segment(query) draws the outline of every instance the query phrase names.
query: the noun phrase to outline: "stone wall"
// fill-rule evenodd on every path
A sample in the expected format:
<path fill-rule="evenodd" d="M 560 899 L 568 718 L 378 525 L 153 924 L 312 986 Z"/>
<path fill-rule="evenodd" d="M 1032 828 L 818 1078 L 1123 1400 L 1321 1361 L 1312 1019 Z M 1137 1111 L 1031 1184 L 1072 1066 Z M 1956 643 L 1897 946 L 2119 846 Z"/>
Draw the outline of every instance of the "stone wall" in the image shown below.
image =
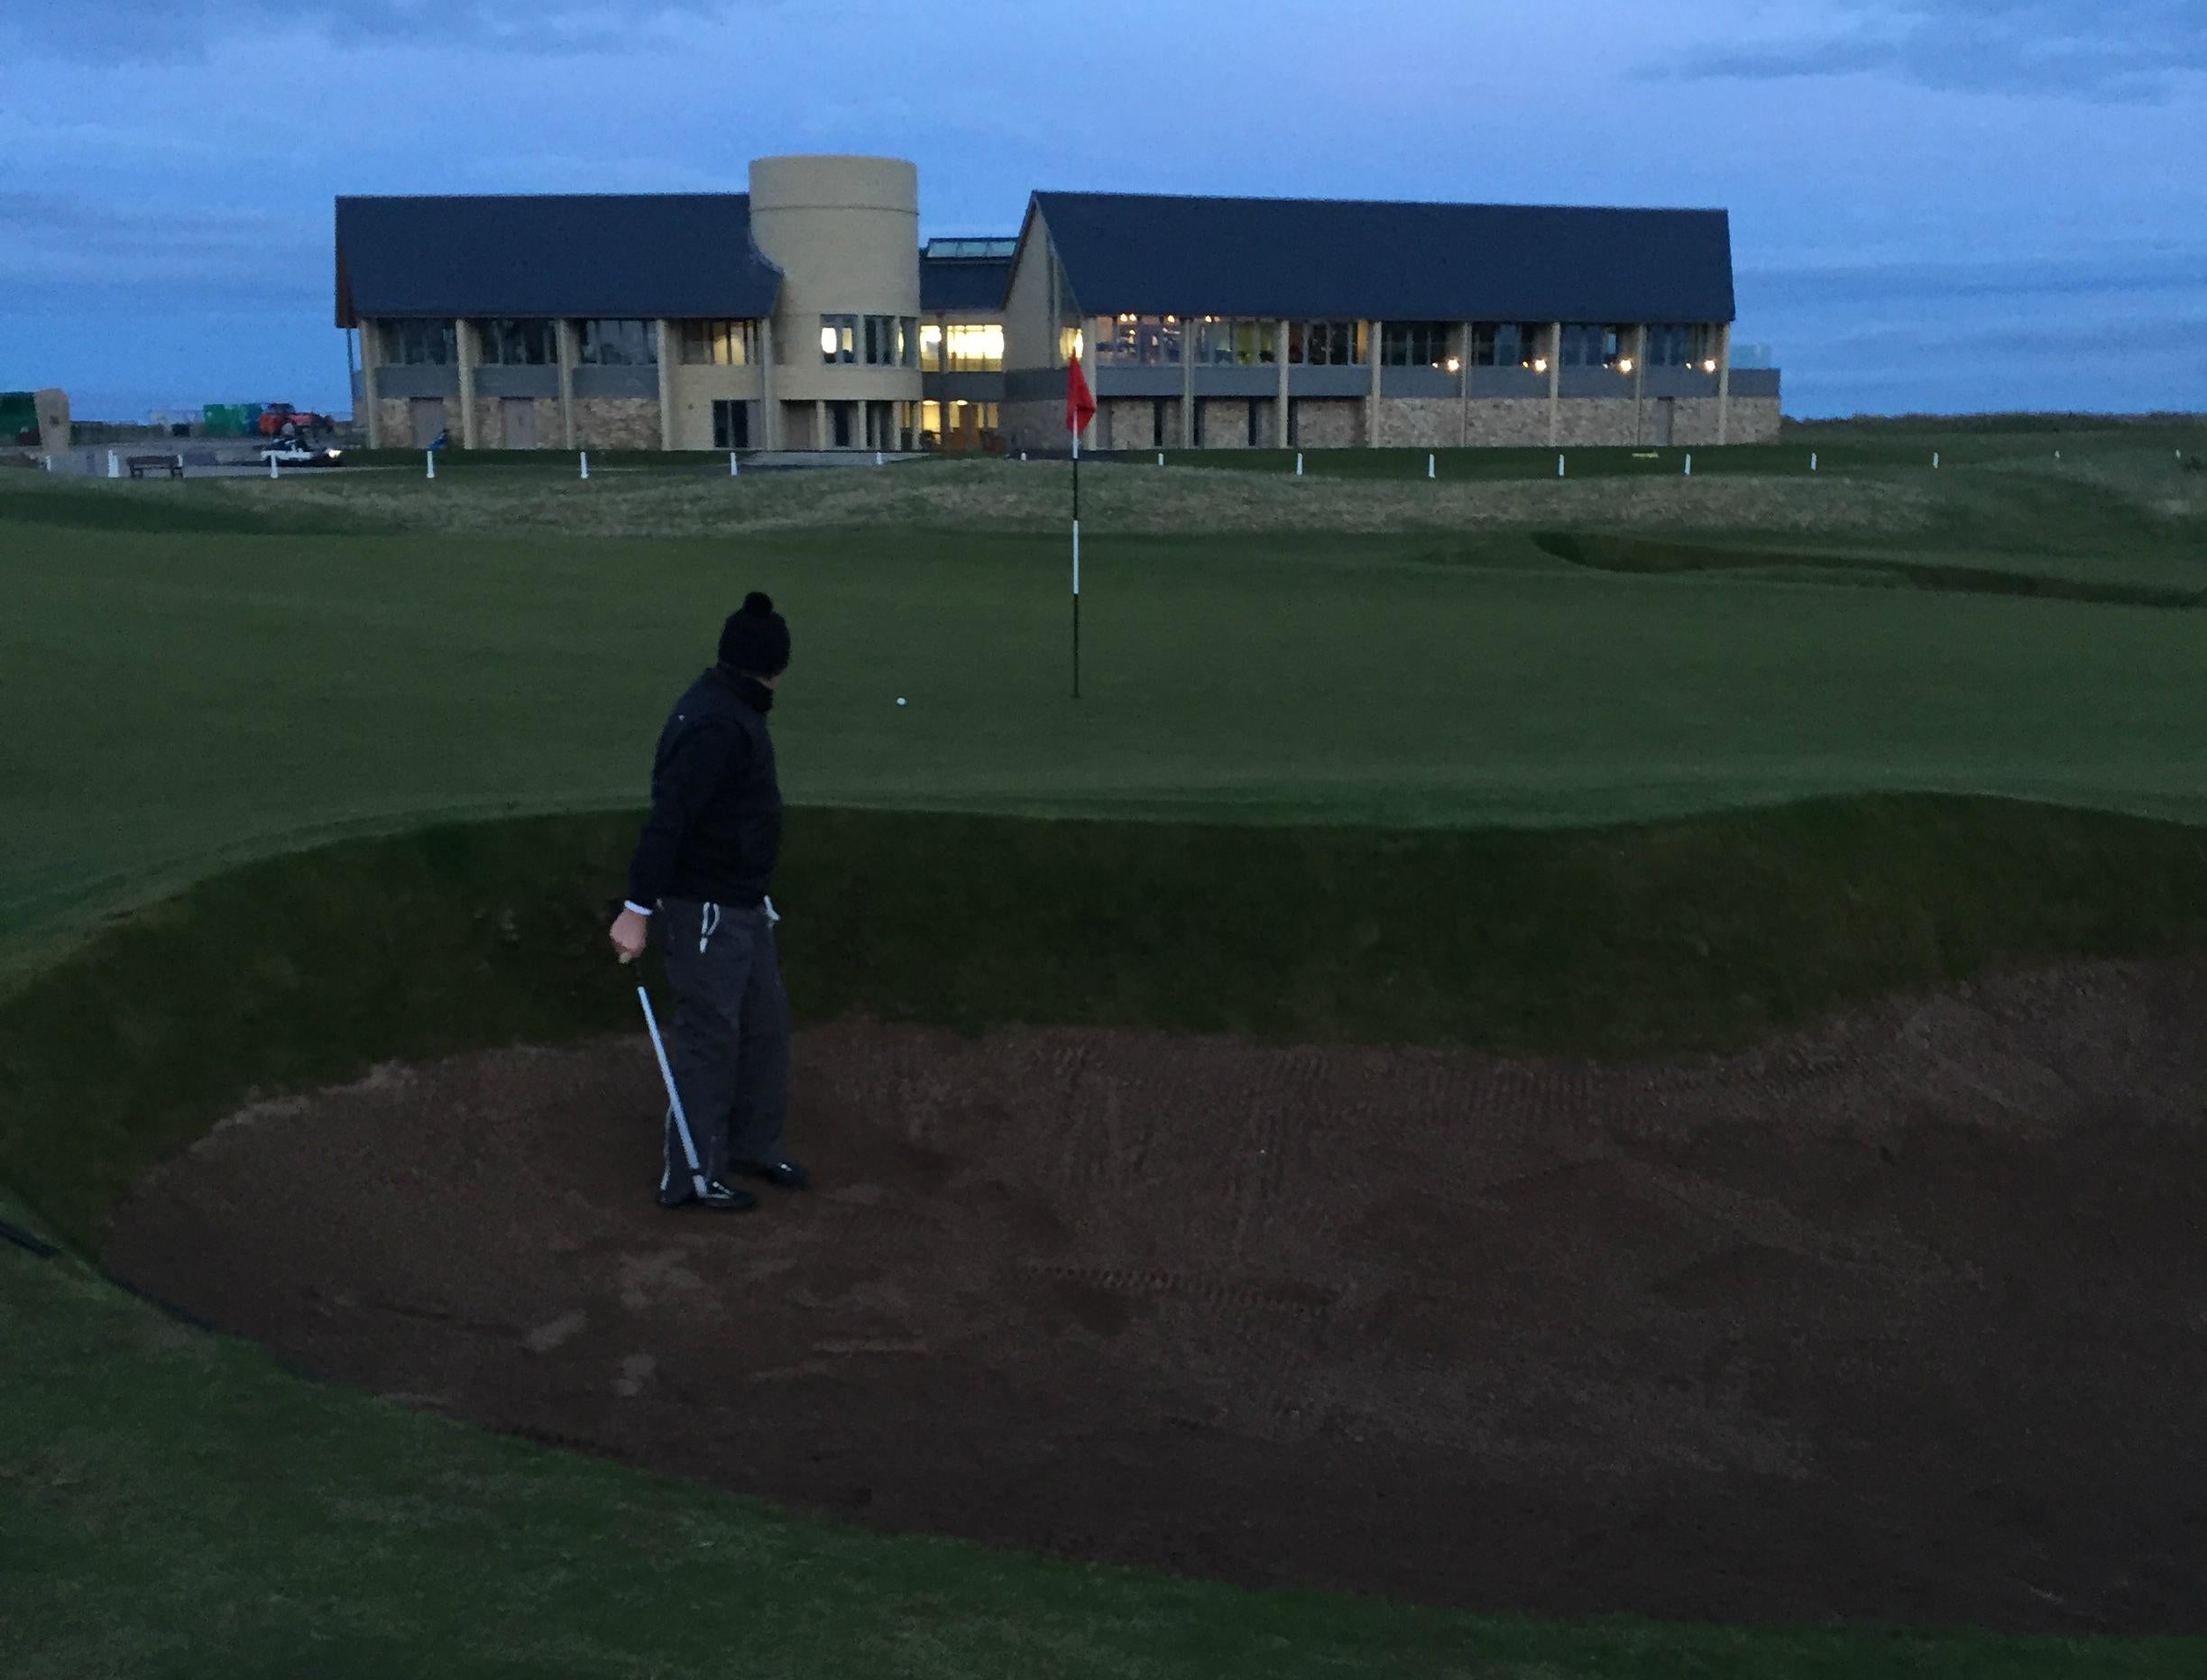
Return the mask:
<path fill-rule="evenodd" d="M 577 398 L 574 402 L 576 448 L 581 449 L 658 450 L 661 445 L 659 406 L 656 399 L 603 398 Z"/>
<path fill-rule="evenodd" d="M 476 447 L 487 450 L 529 447 L 533 445 L 508 437 L 506 427 L 507 403 L 520 399 L 478 397 L 475 400 L 476 420 Z M 557 398 L 529 399 L 535 408 L 536 429 L 535 448 L 557 450 L 564 446 L 564 431 Z"/>
<path fill-rule="evenodd" d="M 1730 404 L 1727 442 L 1733 444 L 1770 444 L 1779 441 L 1781 418 L 1781 400 L 1775 398 L 1735 399 Z M 1719 405 L 1717 399 L 1680 399 L 1676 406 L 1672 442 L 1677 445 L 1715 446 L 1717 438 Z"/>
<path fill-rule="evenodd" d="M 1305 398 L 1293 399 L 1297 447 L 1314 449 L 1353 447 L 1363 444 L 1366 404 L 1363 399 L 1325 399 Z"/>
<path fill-rule="evenodd" d="M 1396 399 L 1386 396 L 1384 391 L 1378 401 L 1377 429 L 1380 446 L 1439 448 L 1458 446 L 1461 439 L 1462 405 L 1458 398 Z"/>
<path fill-rule="evenodd" d="M 415 399 L 403 398 L 382 398 L 378 400 L 382 447 L 400 449 L 424 448 L 431 441 L 430 437 L 415 438 L 411 415 Z M 458 447 L 461 439 L 460 409 L 457 397 L 443 399 L 441 425 L 448 436 L 448 446 Z"/>
<path fill-rule="evenodd" d="M 1197 399 L 1200 406 L 1201 446 L 1208 449 L 1251 448 L 1250 418 L 1251 401 L 1255 403 L 1257 417 L 1256 447 L 1271 446 L 1276 438 L 1273 413 L 1274 403 L 1273 399 L 1228 398 L 1209 397 Z"/>
<path fill-rule="evenodd" d="M 1064 427 L 1064 407 L 1062 399 L 1054 401 L 1040 400 L 1005 403 L 1001 409 L 1001 428 L 1008 453 L 1062 449 L 1067 447 L 1070 441 Z"/>
<path fill-rule="evenodd" d="M 1122 398 L 1099 400 L 1098 418 L 1090 434 L 1090 445 L 1099 450 L 1136 450 L 1179 447 L 1179 402 L 1177 399 L 1166 401 L 1166 431 L 1162 438 L 1154 435 L 1155 401 L 1149 398 Z"/>
<path fill-rule="evenodd" d="M 1623 398 L 1565 398 L 1559 405 L 1558 445 L 1631 446 L 1635 443 L 1635 406 L 1630 396 Z"/>

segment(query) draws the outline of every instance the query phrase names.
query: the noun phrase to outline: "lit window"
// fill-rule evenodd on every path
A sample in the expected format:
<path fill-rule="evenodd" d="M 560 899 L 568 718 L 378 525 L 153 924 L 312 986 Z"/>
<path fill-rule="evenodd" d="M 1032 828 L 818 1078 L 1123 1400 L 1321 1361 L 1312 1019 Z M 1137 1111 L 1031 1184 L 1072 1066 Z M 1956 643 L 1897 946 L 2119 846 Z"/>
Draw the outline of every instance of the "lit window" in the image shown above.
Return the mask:
<path fill-rule="evenodd" d="M 1274 320 L 1246 317 L 1205 317 L 1198 325 L 1195 359 L 1200 365 L 1224 366 L 1272 365 L 1276 360 L 1278 323 Z"/>
<path fill-rule="evenodd" d="M 1064 326 L 1060 330 L 1059 358 L 1062 363 L 1083 357 L 1085 347 L 1085 334 L 1080 326 Z"/>
<path fill-rule="evenodd" d="M 1141 316 L 1123 314 L 1102 324 L 1108 327 L 1108 335 L 1099 331 L 1096 350 L 1097 364 L 1136 366 L 1178 365 L 1182 358 L 1182 334 L 1177 317 Z"/>
<path fill-rule="evenodd" d="M 848 364 L 856 363 L 859 317 L 848 314 L 824 315 L 821 317 L 820 344 L 823 364 Z"/>
<path fill-rule="evenodd" d="M 947 372 L 1001 372 L 1004 362 L 1004 329 L 1000 323 L 952 324 L 944 329 L 944 355 Z"/>
<path fill-rule="evenodd" d="M 920 353 L 922 369 L 925 372 L 941 372 L 943 368 L 943 330 L 940 325 L 930 324 L 922 327 L 920 334 Z M 936 430 L 940 427 L 923 427 L 927 430 Z"/>
<path fill-rule="evenodd" d="M 684 321 L 679 327 L 679 360 L 686 365 L 749 366 L 756 361 L 756 323 L 750 320 Z"/>

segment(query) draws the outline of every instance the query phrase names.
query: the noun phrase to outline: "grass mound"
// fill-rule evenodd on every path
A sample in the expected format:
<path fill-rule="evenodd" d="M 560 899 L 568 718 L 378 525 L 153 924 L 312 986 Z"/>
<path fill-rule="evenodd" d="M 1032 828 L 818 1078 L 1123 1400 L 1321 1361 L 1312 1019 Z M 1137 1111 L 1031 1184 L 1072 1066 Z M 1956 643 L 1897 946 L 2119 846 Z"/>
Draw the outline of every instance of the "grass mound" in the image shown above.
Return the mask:
<path fill-rule="evenodd" d="M 2207 605 L 2207 586 L 2188 591 L 2117 582 L 2098 583 L 1989 566 L 1799 552 L 1773 552 L 1761 549 L 1607 534 L 1552 532 L 1537 533 L 1532 540 L 1542 551 L 1573 564 L 1609 572 L 1657 575 L 1733 570 L 1794 574 L 1827 581 L 2101 604 L 2187 610 Z"/>
<path fill-rule="evenodd" d="M 1739 1044 L 1860 998 L 1947 984 L 2002 964 L 2182 950 L 2207 941 L 2207 830 L 1992 801 L 1872 797 L 1565 834 L 1232 828 L 823 811 L 795 812 L 780 893 L 792 996 L 805 1018 L 862 1014 L 978 1031 L 1002 1024 L 1145 1026 L 1288 1040 L 1416 1042 L 1619 1057 Z M 0 1008 L 0 1177 L 78 1243 L 139 1170 L 192 1139 L 244 1096 L 346 1079 L 376 1062 L 519 1042 L 562 1041 L 628 1026 L 633 996 L 602 950 L 602 911 L 636 831 L 632 816 L 577 816 L 448 827 L 272 859 L 222 875 L 113 927 Z"/>

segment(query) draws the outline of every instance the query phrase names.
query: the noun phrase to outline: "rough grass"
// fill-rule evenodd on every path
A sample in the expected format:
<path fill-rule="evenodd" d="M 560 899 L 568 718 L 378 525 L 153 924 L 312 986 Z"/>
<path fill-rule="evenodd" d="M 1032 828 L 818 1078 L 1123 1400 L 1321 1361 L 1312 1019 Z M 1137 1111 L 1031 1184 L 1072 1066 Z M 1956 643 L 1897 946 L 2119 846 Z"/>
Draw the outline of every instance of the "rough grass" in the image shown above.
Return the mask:
<path fill-rule="evenodd" d="M 337 471 L 271 482 L 260 479 L 141 482 L 129 489 L 17 483 L 16 495 L 41 495 L 43 505 L 17 511 L 52 525 L 128 519 L 130 528 L 506 536 L 750 537 L 825 528 L 920 528 L 1034 533 L 1062 528 L 1071 515 L 1071 465 L 1063 461 L 1017 463 L 974 460 L 805 471 L 754 472 L 731 482 L 723 470 L 601 469 L 585 483 L 566 467 L 448 466 L 433 483 L 407 470 Z M 1387 482 L 1089 462 L 1082 468 L 1083 521 L 1100 532 L 1190 535 L 1251 532 L 1494 530 L 1544 522 L 1678 528 L 1722 524 L 1783 531 L 1888 532 L 1922 526 L 1931 500 L 1918 487 L 1839 476 L 1660 478 Z"/>

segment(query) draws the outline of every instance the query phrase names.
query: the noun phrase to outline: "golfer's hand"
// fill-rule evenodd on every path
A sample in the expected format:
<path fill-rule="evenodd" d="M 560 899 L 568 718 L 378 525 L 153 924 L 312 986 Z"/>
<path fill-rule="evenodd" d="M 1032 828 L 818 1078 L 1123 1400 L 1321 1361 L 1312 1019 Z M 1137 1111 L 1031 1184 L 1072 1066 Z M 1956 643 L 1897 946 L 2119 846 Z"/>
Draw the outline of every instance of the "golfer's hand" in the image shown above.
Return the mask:
<path fill-rule="evenodd" d="M 632 910 L 624 909 L 612 924 L 609 936 L 621 961 L 624 965 L 633 961 L 642 955 L 647 947 L 648 928 L 648 919 Z"/>

